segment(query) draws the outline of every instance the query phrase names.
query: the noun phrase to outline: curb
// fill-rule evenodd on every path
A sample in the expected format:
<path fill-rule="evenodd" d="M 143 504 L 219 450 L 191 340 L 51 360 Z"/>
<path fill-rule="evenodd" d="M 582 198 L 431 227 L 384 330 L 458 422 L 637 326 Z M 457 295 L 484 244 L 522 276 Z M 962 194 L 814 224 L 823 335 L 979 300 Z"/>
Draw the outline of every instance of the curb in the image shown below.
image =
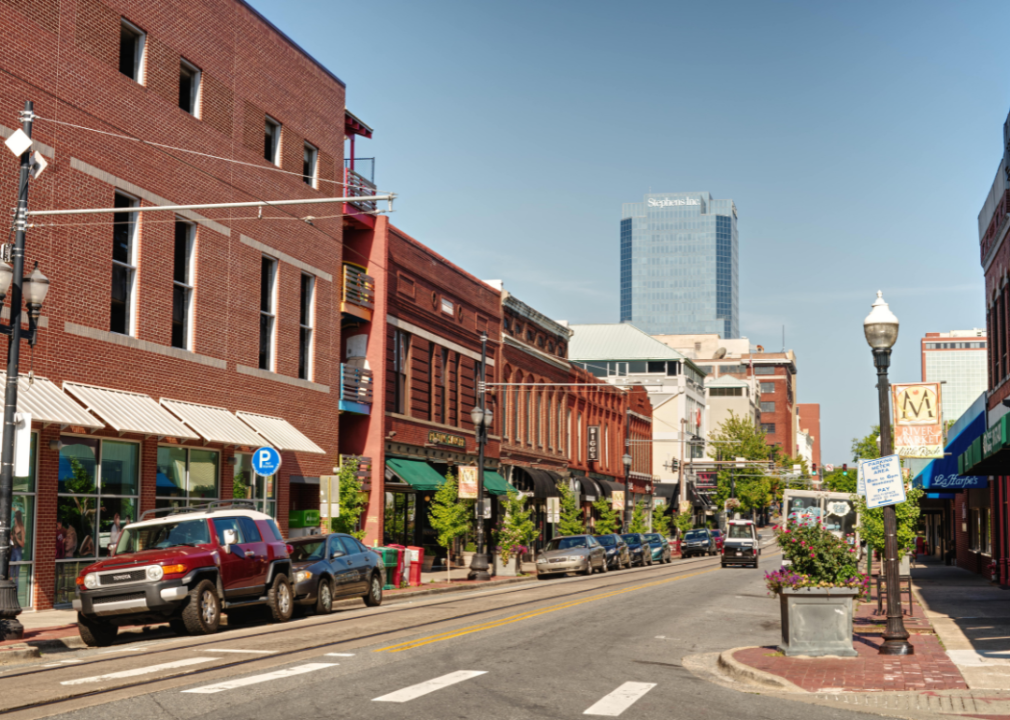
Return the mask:
<path fill-rule="evenodd" d="M 720 653 L 716 665 L 734 680 L 777 690 L 780 692 L 802 694 L 809 694 L 806 690 L 777 675 L 756 669 L 738 661 L 733 657 L 734 653 L 741 650 L 752 649 L 748 647 L 737 647 Z"/>
<path fill-rule="evenodd" d="M 0 651 L 0 665 L 9 664 L 15 664 L 22 661 L 41 658 L 41 652 L 39 648 L 30 646 L 26 644 L 20 644 L 18 645 L 8 646 Z"/>

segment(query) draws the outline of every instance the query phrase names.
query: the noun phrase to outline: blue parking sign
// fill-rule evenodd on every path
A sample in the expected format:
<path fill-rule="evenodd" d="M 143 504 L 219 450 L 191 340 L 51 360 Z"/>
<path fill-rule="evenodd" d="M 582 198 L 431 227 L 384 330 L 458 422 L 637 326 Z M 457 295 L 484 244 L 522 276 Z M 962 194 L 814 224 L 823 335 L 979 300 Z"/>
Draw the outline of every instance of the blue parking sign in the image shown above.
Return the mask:
<path fill-rule="evenodd" d="M 281 457 L 279 452 L 275 448 L 265 446 L 257 449 L 253 454 L 252 465 L 254 470 L 258 475 L 265 476 L 269 476 L 275 474 L 281 465 Z"/>

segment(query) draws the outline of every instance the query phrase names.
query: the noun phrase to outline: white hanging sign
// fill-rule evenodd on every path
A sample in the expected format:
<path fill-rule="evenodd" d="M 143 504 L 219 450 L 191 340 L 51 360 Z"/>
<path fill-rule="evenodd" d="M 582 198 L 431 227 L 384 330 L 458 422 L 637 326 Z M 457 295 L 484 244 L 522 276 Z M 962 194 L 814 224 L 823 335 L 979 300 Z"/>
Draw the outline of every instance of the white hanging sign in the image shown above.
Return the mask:
<path fill-rule="evenodd" d="M 865 484 L 867 508 L 875 508 L 902 503 L 906 500 L 905 487 L 901 471 L 899 455 L 890 455 L 874 460 L 865 460 L 861 462 Z"/>

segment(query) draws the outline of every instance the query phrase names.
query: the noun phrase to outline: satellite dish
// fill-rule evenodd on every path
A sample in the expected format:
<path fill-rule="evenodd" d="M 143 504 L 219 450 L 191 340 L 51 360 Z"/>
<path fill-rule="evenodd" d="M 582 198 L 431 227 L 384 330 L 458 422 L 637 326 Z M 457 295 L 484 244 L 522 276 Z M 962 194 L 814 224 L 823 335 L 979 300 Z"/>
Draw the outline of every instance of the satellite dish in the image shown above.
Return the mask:
<path fill-rule="evenodd" d="M 714 354 L 713 359 L 721 359 L 725 357 L 727 353 L 727 349 L 724 347 L 719 347 Z"/>

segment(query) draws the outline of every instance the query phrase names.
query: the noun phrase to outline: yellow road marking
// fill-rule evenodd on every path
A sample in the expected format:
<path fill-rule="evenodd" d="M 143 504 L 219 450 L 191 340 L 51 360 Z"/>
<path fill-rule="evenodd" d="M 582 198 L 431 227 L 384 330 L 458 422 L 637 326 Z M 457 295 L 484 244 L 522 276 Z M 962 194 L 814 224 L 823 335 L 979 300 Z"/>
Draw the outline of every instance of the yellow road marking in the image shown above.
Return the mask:
<path fill-rule="evenodd" d="M 410 641 L 389 646 L 375 650 L 374 652 L 399 652 L 469 634 L 499 627 L 583 604 L 613 597 L 626 593 L 635 591 L 709 573 L 719 569 L 715 567 L 710 569 L 666 579 L 642 584 L 619 590 L 530 611 L 507 617 L 440 633 Z"/>

